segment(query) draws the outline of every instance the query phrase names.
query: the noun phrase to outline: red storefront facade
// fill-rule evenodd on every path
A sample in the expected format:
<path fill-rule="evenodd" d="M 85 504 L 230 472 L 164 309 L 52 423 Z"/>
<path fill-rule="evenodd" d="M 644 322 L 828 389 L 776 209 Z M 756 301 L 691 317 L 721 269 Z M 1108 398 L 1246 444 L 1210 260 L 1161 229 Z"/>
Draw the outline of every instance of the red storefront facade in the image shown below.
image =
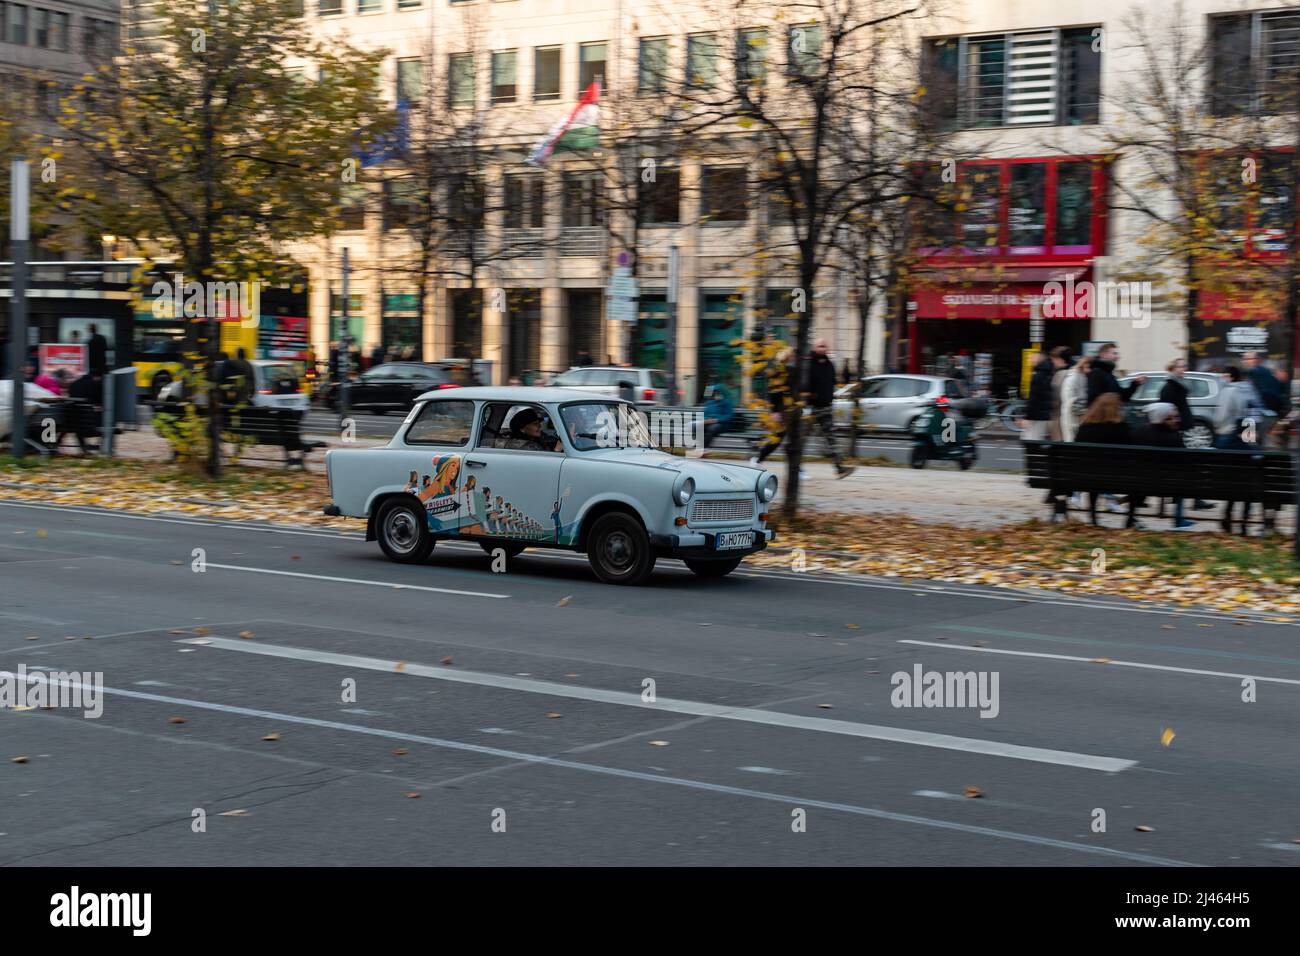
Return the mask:
<path fill-rule="evenodd" d="M 935 243 L 918 249 L 921 260 L 912 284 L 905 329 L 899 329 L 897 367 L 916 373 L 937 368 L 941 357 L 959 348 L 971 354 L 988 353 L 1006 376 L 1018 379 L 1021 349 L 1031 347 L 1031 318 L 1041 315 L 1048 284 L 1091 281 L 1094 260 L 1106 251 L 1106 163 L 1101 156 L 1065 156 L 976 161 L 958 164 L 956 177 L 961 196 L 953 214 L 932 217 L 926 237 L 952 236 L 951 244 Z M 1091 315 L 1075 315 L 1065 318 L 1046 318 L 1043 344 L 1079 347 L 1090 337 Z"/>

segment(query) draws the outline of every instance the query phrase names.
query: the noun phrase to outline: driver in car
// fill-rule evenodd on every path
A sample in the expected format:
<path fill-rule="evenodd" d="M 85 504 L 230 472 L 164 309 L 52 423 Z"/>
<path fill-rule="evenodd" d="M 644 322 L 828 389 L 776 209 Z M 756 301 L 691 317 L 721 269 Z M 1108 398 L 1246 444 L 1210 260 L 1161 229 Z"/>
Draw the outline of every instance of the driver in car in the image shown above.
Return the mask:
<path fill-rule="evenodd" d="M 512 449 L 561 452 L 564 448 L 558 437 L 552 443 L 542 438 L 543 417 L 534 408 L 525 408 L 514 414 L 510 424 L 511 435 L 504 447 Z"/>

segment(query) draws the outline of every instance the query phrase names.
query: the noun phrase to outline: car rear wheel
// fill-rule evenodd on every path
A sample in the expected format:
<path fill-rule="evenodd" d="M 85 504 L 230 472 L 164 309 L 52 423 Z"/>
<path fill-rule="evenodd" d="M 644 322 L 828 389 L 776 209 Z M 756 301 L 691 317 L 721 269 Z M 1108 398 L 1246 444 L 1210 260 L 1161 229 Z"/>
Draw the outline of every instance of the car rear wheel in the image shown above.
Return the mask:
<path fill-rule="evenodd" d="M 695 574 L 704 578 L 721 578 L 735 570 L 742 562 L 742 556 L 724 560 L 700 560 L 686 559 L 684 563 Z"/>
<path fill-rule="evenodd" d="M 479 545 L 486 554 L 492 556 L 497 549 L 501 549 L 505 554 L 507 558 L 513 558 L 517 556 L 525 550 L 526 546 L 514 543 L 483 541 L 478 541 Z"/>
<path fill-rule="evenodd" d="M 650 575 L 655 563 L 655 557 L 651 550 L 646 532 L 635 518 L 623 513 L 611 513 L 598 518 L 591 531 L 587 547 L 589 562 L 596 576 L 605 583 L 629 585 L 640 584 Z"/>
<path fill-rule="evenodd" d="M 1208 448 L 1213 445 L 1214 433 L 1212 427 L 1203 420 L 1197 419 L 1192 426 L 1186 429 L 1183 433 L 1184 446 L 1190 448 Z"/>
<path fill-rule="evenodd" d="M 171 383 L 172 379 L 171 374 L 165 371 L 160 371 L 152 378 L 150 389 L 153 400 L 158 401 L 163 390 Z"/>
<path fill-rule="evenodd" d="M 435 545 L 435 540 L 429 530 L 423 510 L 414 503 L 401 500 L 393 500 L 383 506 L 376 521 L 376 534 L 381 549 L 390 560 L 401 563 L 418 563 L 427 559 Z"/>

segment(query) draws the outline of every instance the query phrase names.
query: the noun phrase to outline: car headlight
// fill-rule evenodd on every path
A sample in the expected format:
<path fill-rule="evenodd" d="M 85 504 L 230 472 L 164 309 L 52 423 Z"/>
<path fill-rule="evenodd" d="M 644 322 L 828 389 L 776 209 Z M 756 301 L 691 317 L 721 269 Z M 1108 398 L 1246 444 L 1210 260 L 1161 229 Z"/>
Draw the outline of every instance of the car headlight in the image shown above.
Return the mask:
<path fill-rule="evenodd" d="M 757 487 L 757 492 L 762 502 L 770 502 L 776 497 L 778 486 L 778 479 L 776 475 L 765 472 L 759 479 Z"/>
<path fill-rule="evenodd" d="M 679 475 L 673 485 L 672 496 L 674 503 L 683 506 L 689 503 L 693 498 L 695 491 L 695 482 L 692 477 Z"/>

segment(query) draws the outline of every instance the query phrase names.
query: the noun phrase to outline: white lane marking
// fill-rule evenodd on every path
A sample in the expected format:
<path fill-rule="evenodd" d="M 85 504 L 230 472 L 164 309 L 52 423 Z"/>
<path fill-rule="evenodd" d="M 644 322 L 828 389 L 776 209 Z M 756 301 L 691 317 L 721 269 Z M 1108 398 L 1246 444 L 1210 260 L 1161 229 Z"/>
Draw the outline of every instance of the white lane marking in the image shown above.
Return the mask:
<path fill-rule="evenodd" d="M 206 645 L 214 648 L 287 659 L 393 673 L 402 665 L 401 674 L 514 691 L 645 709 L 850 736 L 1117 773 L 1135 765 L 1134 760 L 1015 745 L 1002 742 L 763 710 L 659 697 L 654 703 L 644 701 L 639 693 L 569 685 L 483 672 L 476 672 L 339 653 L 213 637 L 182 639 L 176 643 Z"/>
<path fill-rule="evenodd" d="M 245 716 L 427 745 L 514 761 L 703 791 L 723 795 L 746 797 L 793 806 L 812 807 L 899 823 L 904 823 L 1154 865 L 1183 867 L 1200 866 L 1194 863 L 1023 833 L 930 818 L 861 806 L 798 796 L 773 793 L 685 778 L 586 763 L 397 731 L 224 704 L 107 687 L 102 687 L 103 693 L 117 696 Z M 29 682 L 37 676 L 27 674 Z M 82 686 L 73 680 L 70 685 Z"/>
<path fill-rule="evenodd" d="M 228 570 L 295 577 L 315 580 L 383 587 L 393 590 L 408 590 L 499 599 L 510 598 L 507 594 L 454 589 L 351 578 L 253 567 L 229 565 L 207 562 L 205 567 Z"/>
<path fill-rule="evenodd" d="M 1273 621 L 1266 616 L 1272 612 L 1234 612 L 1230 614 L 1207 610 L 1147 608 L 1121 603 L 1071 599 L 1046 598 L 1029 592 L 1008 591 L 1006 595 L 990 593 L 957 583 L 917 579 L 911 584 L 894 584 L 859 576 L 863 580 L 851 580 L 845 573 L 783 572 L 768 568 L 747 568 L 748 575 L 774 579 L 802 581 L 841 586 L 896 591 L 943 590 L 949 594 L 1008 603 L 1028 603 L 1217 620 L 1231 620 L 1243 617 L 1252 621 L 1300 629 L 1300 622 Z M 110 518 L 117 517 L 177 524 L 195 524 L 203 526 L 277 534 L 289 534 L 324 538 L 360 540 L 364 537 L 361 533 L 333 531 L 300 530 L 287 527 L 179 517 L 155 517 L 105 509 L 95 510 L 0 500 L 0 506 L 24 507 Z M 585 557 L 560 550 L 536 549 L 532 554 L 543 559 L 586 563 Z M 475 546 L 459 542 L 440 542 L 440 548 L 450 546 L 472 552 Z"/>
<path fill-rule="evenodd" d="M 1291 679 L 1253 674 L 1216 671 L 1130 661 L 1108 659 L 1101 665 L 1094 663 L 1099 659 L 1086 657 L 985 647 L 975 647 L 944 642 L 934 642 L 909 639 L 901 639 L 897 643 L 955 650 L 998 654 L 1094 664 L 1094 666 L 1138 668 L 1173 672 L 1199 676 L 1209 676 L 1239 679 L 1248 678 L 1261 682 L 1294 685 L 1300 685 L 1300 679 Z"/>

